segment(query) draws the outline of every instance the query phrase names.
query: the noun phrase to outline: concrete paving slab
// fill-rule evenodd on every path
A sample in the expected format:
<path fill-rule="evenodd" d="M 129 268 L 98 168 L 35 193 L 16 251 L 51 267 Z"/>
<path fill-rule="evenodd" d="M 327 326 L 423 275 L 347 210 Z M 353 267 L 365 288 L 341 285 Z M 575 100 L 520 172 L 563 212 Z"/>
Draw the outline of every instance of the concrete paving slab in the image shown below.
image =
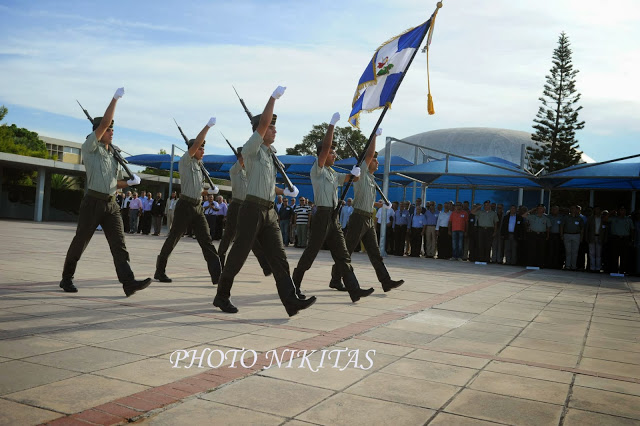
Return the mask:
<path fill-rule="evenodd" d="M 203 395 L 203 399 L 229 405 L 241 407 L 279 416 L 288 417 L 294 417 L 332 395 L 333 391 L 261 376 L 253 376 L 224 387 L 214 392 Z"/>
<path fill-rule="evenodd" d="M 282 424 L 286 420 L 285 418 L 232 406 L 201 399 L 192 399 L 171 410 L 165 411 L 153 417 L 136 423 L 142 425 L 165 426 L 170 426 L 184 424 L 205 424 L 228 425 L 232 426 L 245 424 L 276 425 Z"/>
<path fill-rule="evenodd" d="M 42 409 L 26 405 L 3 399 L 0 399 L 0 425 L 5 425 L 9 426 L 14 425 L 27 425 L 44 423 L 51 420 L 61 417 L 60 413 Z"/>
<path fill-rule="evenodd" d="M 0 382 L 0 395 L 4 395 L 15 392 L 62 380 L 79 375 L 79 373 L 59 368 L 50 367 L 17 360 L 10 361 L 0 364 L 0 376 L 2 379 Z"/>
<path fill-rule="evenodd" d="M 439 412 L 436 416 L 429 424 L 432 425 L 445 426 L 485 426 L 492 425 L 496 424 L 496 423 L 473 418 L 458 415 L 454 415 L 449 413 L 443 412 Z"/>
<path fill-rule="evenodd" d="M 640 421 L 640 397 L 636 396 L 595 389 L 574 386 L 572 394 L 569 403 L 569 407 L 590 411 L 635 419 Z"/>
<path fill-rule="evenodd" d="M 451 365 L 470 368 L 478 369 L 482 368 L 488 364 L 491 360 L 479 357 L 474 357 L 430 350 L 419 349 L 405 356 L 408 358 L 426 361 Z"/>
<path fill-rule="evenodd" d="M 427 409 L 380 400 L 345 394 L 339 394 L 329 398 L 296 418 L 323 425 L 343 425 L 347 426 L 356 425 L 387 424 L 422 425 L 433 415 L 434 411 Z"/>
<path fill-rule="evenodd" d="M 491 361 L 484 370 L 518 376 L 569 384 L 572 380 L 573 374 L 569 372 L 561 371 L 553 369 L 549 369 L 526 365 L 495 361 Z"/>
<path fill-rule="evenodd" d="M 563 405 L 569 391 L 569 385 L 555 382 L 535 379 L 487 371 L 483 371 L 476 377 L 475 377 L 469 387 L 472 389 L 504 395 L 561 405 Z"/>
<path fill-rule="evenodd" d="M 630 382 L 610 379 L 606 378 L 589 376 L 577 374 L 575 380 L 575 385 L 590 388 L 604 390 L 636 396 L 640 397 L 640 383 Z"/>
<path fill-rule="evenodd" d="M 382 369 L 381 372 L 389 374 L 422 379 L 432 381 L 459 386 L 463 386 L 467 384 L 472 377 L 478 372 L 474 369 L 423 361 L 403 358 Z"/>
<path fill-rule="evenodd" d="M 37 337 L 38 336 L 30 336 L 21 338 L 4 340 L 0 342 L 0 355 L 8 358 L 17 359 L 73 348 L 79 347 L 79 344 L 62 341 L 54 339 Z"/>
<path fill-rule="evenodd" d="M 88 346 L 85 346 L 77 348 L 69 349 L 41 355 L 25 358 L 24 361 L 42 365 L 56 367 L 83 373 L 87 373 L 119 365 L 127 364 L 133 362 L 143 359 L 145 357 L 128 353 Z"/>
<path fill-rule="evenodd" d="M 573 409 L 569 409 L 565 417 L 564 425 L 571 426 L 594 426 L 609 425 L 632 426 L 636 426 L 640 425 L 640 421 L 621 417 L 586 411 Z"/>
<path fill-rule="evenodd" d="M 148 387 L 116 380 L 104 378 L 87 374 L 20 391 L 5 395 L 6 398 L 16 402 L 69 414 L 75 413 L 113 400 L 128 395 L 145 390 Z"/>
<path fill-rule="evenodd" d="M 559 424 L 563 406 L 528 400 L 465 389 L 446 408 L 447 412 L 485 420 L 508 424 L 529 425 L 555 425 Z"/>

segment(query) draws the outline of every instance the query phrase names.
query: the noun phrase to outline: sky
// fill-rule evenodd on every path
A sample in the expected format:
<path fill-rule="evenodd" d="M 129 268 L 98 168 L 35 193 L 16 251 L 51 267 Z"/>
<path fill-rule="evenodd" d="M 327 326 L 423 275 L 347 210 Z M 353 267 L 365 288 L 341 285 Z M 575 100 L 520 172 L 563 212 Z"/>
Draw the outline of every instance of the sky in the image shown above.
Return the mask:
<path fill-rule="evenodd" d="M 436 1 L 398 0 L 303 1 L 297 0 L 172 1 L 0 0 L 0 103 L 10 109 L 4 123 L 25 127 L 43 135 L 82 143 L 91 128 L 76 102 L 77 98 L 93 116 L 102 116 L 116 88 L 125 86 L 125 94 L 116 108 L 114 142 L 130 155 L 170 151 L 172 143 L 181 148 L 184 144 L 171 118 L 175 118 L 188 136 L 194 138 L 213 115 L 218 122 L 207 137 L 206 154 L 230 154 L 221 132 L 237 147 L 250 137 L 249 123 L 232 89 L 234 85 L 254 115 L 261 112 L 273 90 L 280 84 L 288 89 L 274 109 L 278 116 L 276 146 L 280 153 L 300 142 L 316 123 L 328 122 L 336 110 L 343 117 L 337 126 L 346 126 L 357 82 L 377 47 L 388 39 L 427 20 L 435 8 Z M 598 162 L 640 153 L 640 86 L 636 75 L 640 65 L 640 3 L 636 0 L 612 0 L 606 3 L 587 0 L 532 1 L 528 0 L 445 0 L 437 18 L 429 58 L 431 89 L 437 114 L 427 115 L 426 56 L 418 53 L 382 123 L 383 135 L 401 138 L 432 130 L 462 127 L 494 127 L 530 132 L 561 31 L 569 35 L 574 68 L 579 70 L 576 80 L 585 128 L 576 134 L 582 150 Z M 379 115 L 380 111 L 361 115 L 361 129 L 368 137 Z M 379 150 L 385 141 L 378 139 Z"/>

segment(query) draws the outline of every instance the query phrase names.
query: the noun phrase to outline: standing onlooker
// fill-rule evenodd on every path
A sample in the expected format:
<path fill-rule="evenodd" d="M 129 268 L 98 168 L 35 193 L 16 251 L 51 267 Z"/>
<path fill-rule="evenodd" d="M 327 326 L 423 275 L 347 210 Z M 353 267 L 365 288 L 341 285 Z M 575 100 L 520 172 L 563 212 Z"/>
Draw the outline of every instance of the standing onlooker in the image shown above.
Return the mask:
<path fill-rule="evenodd" d="M 142 218 L 143 226 L 142 233 L 145 235 L 149 235 L 151 228 L 151 220 L 152 216 L 151 214 L 151 210 L 153 206 L 153 199 L 150 191 L 147 191 L 146 198 L 142 200 L 143 204 L 143 214 Z"/>
<path fill-rule="evenodd" d="M 416 205 L 414 210 L 414 214 L 412 215 L 410 220 L 411 226 L 411 257 L 419 257 L 422 246 L 422 237 L 425 231 L 425 222 L 426 218 L 422 212 L 422 208 L 420 205 Z"/>
<path fill-rule="evenodd" d="M 125 196 L 123 196 L 120 204 L 121 210 L 120 210 L 124 228 L 124 232 L 127 233 L 130 231 L 129 210 L 129 205 L 131 200 L 133 199 L 131 191 L 127 191 Z"/>
<path fill-rule="evenodd" d="M 173 221 L 175 210 L 176 205 L 178 200 L 177 192 L 173 191 L 170 198 L 167 203 L 166 205 L 167 225 L 170 232 L 171 228 Z"/>
<path fill-rule="evenodd" d="M 142 215 L 142 201 L 138 197 L 138 193 L 134 192 L 131 200 L 129 204 L 129 233 L 133 234 L 137 233 L 139 224 L 139 220 Z"/>
<path fill-rule="evenodd" d="M 560 234 L 560 228 L 563 217 L 560 213 L 559 206 L 556 205 L 551 207 L 551 211 L 549 217 L 551 224 L 549 239 L 547 246 L 547 254 L 545 264 L 545 268 L 562 269 L 564 261 L 564 246 Z"/>
<path fill-rule="evenodd" d="M 449 222 L 451 213 L 450 208 L 453 203 L 452 201 L 450 202 L 445 202 L 443 211 L 439 213 L 436 225 L 436 232 L 438 255 L 438 259 L 449 259 L 452 255 L 452 241 L 448 232 Z"/>
<path fill-rule="evenodd" d="M 153 223 L 153 227 L 154 231 L 153 235 L 157 236 L 160 235 L 166 205 L 166 201 L 162 197 L 162 193 L 158 192 L 152 206 L 151 212 Z"/>
<path fill-rule="evenodd" d="M 289 201 L 285 196 L 282 201 L 282 205 L 278 212 L 279 221 L 280 229 L 282 236 L 282 240 L 285 247 L 289 247 L 289 232 L 291 221 L 293 214 L 293 209 L 288 205 Z"/>
<path fill-rule="evenodd" d="M 404 256 L 406 234 L 409 223 L 410 215 L 407 209 L 407 202 L 401 202 L 399 208 L 395 213 L 394 222 L 395 229 L 394 230 L 394 236 L 395 240 L 394 247 L 395 249 L 394 254 L 398 256 Z"/>
<path fill-rule="evenodd" d="M 483 204 L 483 209 L 471 211 L 476 215 L 477 224 L 476 224 L 478 237 L 477 240 L 477 253 L 476 260 L 489 263 L 491 256 L 491 247 L 496 234 L 497 234 L 498 220 L 497 213 L 491 209 L 491 204 L 490 200 L 486 200 Z"/>
<path fill-rule="evenodd" d="M 294 220 L 296 228 L 297 239 L 297 243 L 296 247 L 300 248 L 304 248 L 307 246 L 308 234 L 309 223 L 309 219 L 311 212 L 311 208 L 308 204 L 306 198 L 300 197 L 299 201 L 299 205 L 294 209 Z M 345 230 L 343 228 L 343 233 Z"/>
<path fill-rule="evenodd" d="M 578 254 L 579 245 L 581 240 L 581 236 L 584 225 L 582 219 L 578 214 L 578 208 L 573 204 L 570 208 L 570 214 L 564 217 L 561 228 L 561 233 L 565 246 L 566 257 L 565 262 L 565 270 L 575 271 Z"/>
<path fill-rule="evenodd" d="M 219 205 L 214 199 L 214 194 L 207 194 L 207 200 L 202 205 L 204 211 L 204 215 L 209 228 L 209 232 L 212 241 L 215 234 L 216 226 L 216 217 L 219 210 Z"/>
<path fill-rule="evenodd" d="M 517 249 L 518 245 L 523 238 L 524 232 L 524 219 L 517 212 L 517 207 L 511 204 L 509 212 L 505 216 L 502 222 L 502 226 L 501 235 L 504 241 L 506 264 L 511 265 L 516 265 L 517 263 L 518 250 Z"/>
<path fill-rule="evenodd" d="M 536 215 L 529 214 L 527 217 L 528 231 L 527 237 L 528 255 L 527 264 L 530 266 L 543 267 L 546 253 L 545 251 L 550 232 L 551 225 L 551 221 L 545 214 L 545 208 L 543 204 L 539 204 L 536 208 Z"/>
<path fill-rule="evenodd" d="M 450 260 L 461 260 L 464 243 L 464 235 L 467 230 L 469 215 L 466 211 L 462 210 L 462 202 L 455 202 L 455 209 L 450 216 L 450 224 L 448 232 L 452 240 L 452 244 L 453 252 Z"/>
<path fill-rule="evenodd" d="M 498 203 L 495 210 L 498 217 L 498 221 L 495 236 L 494 236 L 491 248 L 491 262 L 494 263 L 503 264 L 504 252 L 503 240 L 501 235 L 502 229 L 502 221 L 504 217 L 504 206 L 502 203 Z"/>
<path fill-rule="evenodd" d="M 292 218 L 290 221 L 289 241 L 291 245 L 292 244 L 295 245 L 296 240 L 297 236 L 295 223 L 294 221 L 295 217 L 295 213 L 293 213 Z M 295 198 L 290 198 L 290 202 L 289 205 L 293 211 L 291 212 L 295 212 L 296 207 L 297 207 Z"/>
<path fill-rule="evenodd" d="M 216 201 L 219 209 L 216 213 L 215 221 L 216 221 L 215 227 L 214 240 L 221 240 L 228 209 L 228 206 L 221 194 L 216 197 Z"/>
<path fill-rule="evenodd" d="M 587 218 L 586 231 L 586 239 L 589 245 L 590 267 L 590 272 L 600 272 L 602 265 L 602 246 L 607 237 L 606 234 L 606 225 L 603 224 L 601 210 L 599 206 L 595 206 L 593 209 L 593 214 Z"/>
<path fill-rule="evenodd" d="M 435 209 L 435 202 L 432 201 L 428 203 L 427 209 L 425 213 L 425 232 L 424 249 L 426 258 L 434 258 L 436 253 L 436 226 L 439 213 Z"/>
<path fill-rule="evenodd" d="M 343 232 L 346 236 L 346 227 L 347 229 L 349 219 L 354 209 L 352 204 L 354 199 L 348 197 L 346 200 L 346 204 L 342 206 L 340 212 L 340 216 L 339 220 Z M 302 203 L 302 199 L 301 197 L 300 203 Z M 306 240 L 304 245 L 306 247 Z"/>
<path fill-rule="evenodd" d="M 630 271 L 629 262 L 630 258 L 629 254 L 633 247 L 634 225 L 633 221 L 626 214 L 626 207 L 623 205 L 618 208 L 617 215 L 609 219 L 610 225 L 610 232 L 609 236 L 610 244 L 610 251 L 609 264 L 611 272 L 623 274 Z"/>

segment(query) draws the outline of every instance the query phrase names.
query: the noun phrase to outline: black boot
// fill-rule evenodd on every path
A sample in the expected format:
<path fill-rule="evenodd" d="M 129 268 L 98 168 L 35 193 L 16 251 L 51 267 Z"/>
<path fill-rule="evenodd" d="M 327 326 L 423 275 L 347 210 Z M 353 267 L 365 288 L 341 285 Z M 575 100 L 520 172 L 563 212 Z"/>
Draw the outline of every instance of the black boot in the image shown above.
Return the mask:
<path fill-rule="evenodd" d="M 333 280 L 333 278 L 330 282 L 329 287 L 335 289 L 339 291 L 347 291 L 347 289 L 344 285 L 340 280 Z"/>
<path fill-rule="evenodd" d="M 360 298 L 368 296 L 374 292 L 374 288 L 365 289 L 357 288 L 357 289 L 349 291 L 349 293 L 350 297 L 353 303 L 357 302 Z"/>
<path fill-rule="evenodd" d="M 213 301 L 213 306 L 220 308 L 223 312 L 230 313 L 236 313 L 238 312 L 238 308 L 233 305 L 230 301 L 230 299 L 224 299 L 220 297 L 216 296 L 215 297 Z"/>
<path fill-rule="evenodd" d="M 303 300 L 296 298 L 288 299 L 283 303 L 286 310 L 287 314 L 291 317 L 297 314 L 300 310 L 304 310 L 314 304 L 317 300 L 315 296 L 311 296 L 310 298 Z"/>
<path fill-rule="evenodd" d="M 306 297 L 302 292 L 301 294 L 301 284 L 304 274 L 304 272 L 298 272 L 300 271 L 296 268 L 295 268 L 292 275 L 292 279 L 296 289 L 296 296 L 300 299 L 305 301 Z"/>
<path fill-rule="evenodd" d="M 138 291 L 142 290 L 148 287 L 152 281 L 151 278 L 147 278 L 144 280 L 135 280 L 123 283 L 123 289 L 126 297 L 129 297 Z"/>
<path fill-rule="evenodd" d="M 166 259 L 162 259 L 159 255 L 157 258 L 156 266 L 156 270 L 154 275 L 154 279 L 159 280 L 157 281 L 168 283 L 172 282 L 172 278 L 171 280 L 166 274 L 166 267 L 167 261 Z"/>
<path fill-rule="evenodd" d="M 402 285 L 404 282 L 404 280 L 393 280 L 389 278 L 388 279 L 382 282 L 382 287 L 384 292 L 387 292 Z"/>
<path fill-rule="evenodd" d="M 67 278 L 63 278 L 60 283 L 60 287 L 66 292 L 72 293 L 76 293 L 79 291 L 78 290 L 73 283 L 71 279 Z"/>
<path fill-rule="evenodd" d="M 170 283 L 172 282 L 172 279 L 168 277 L 165 273 L 160 273 L 156 271 L 154 275 L 154 279 L 158 280 L 159 282 Z"/>

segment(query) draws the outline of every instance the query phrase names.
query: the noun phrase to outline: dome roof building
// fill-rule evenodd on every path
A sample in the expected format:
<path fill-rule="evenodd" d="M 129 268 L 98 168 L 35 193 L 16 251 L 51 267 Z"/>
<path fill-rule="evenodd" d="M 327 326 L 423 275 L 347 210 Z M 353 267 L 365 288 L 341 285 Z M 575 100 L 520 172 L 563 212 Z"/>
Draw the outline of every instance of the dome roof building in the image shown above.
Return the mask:
<path fill-rule="evenodd" d="M 521 148 L 523 144 L 527 147 L 536 147 L 535 143 L 531 138 L 531 133 L 521 131 L 505 129 L 476 127 L 464 128 L 442 129 L 426 132 L 403 138 L 405 141 L 425 147 L 425 154 L 438 159 L 442 158 L 446 155 L 427 149 L 431 148 L 469 157 L 498 157 L 518 165 L 521 161 Z M 392 155 L 400 156 L 413 162 L 415 154 L 415 147 L 398 142 L 392 142 Z M 582 152 L 582 161 L 590 163 L 595 161 Z M 418 163 L 423 162 L 423 158 L 419 156 Z"/>

